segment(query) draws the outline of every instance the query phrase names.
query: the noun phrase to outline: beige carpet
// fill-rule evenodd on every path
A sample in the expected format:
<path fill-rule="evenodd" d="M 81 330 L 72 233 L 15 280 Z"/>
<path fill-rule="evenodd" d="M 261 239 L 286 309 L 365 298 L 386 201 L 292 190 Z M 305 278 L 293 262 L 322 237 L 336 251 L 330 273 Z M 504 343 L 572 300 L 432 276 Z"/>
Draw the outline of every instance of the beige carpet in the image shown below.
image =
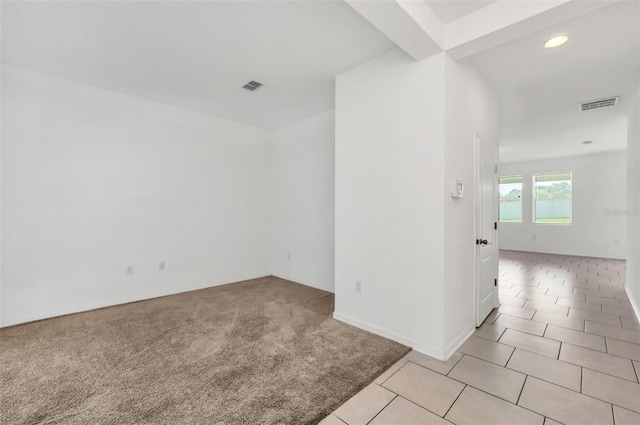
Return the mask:
<path fill-rule="evenodd" d="M 380 374 L 409 350 L 405 347 L 331 319 L 334 298 L 332 294 L 273 277 L 267 277 L 233 284 L 21 325 L 0 330 L 0 422 L 6 424 L 315 424 Z"/>

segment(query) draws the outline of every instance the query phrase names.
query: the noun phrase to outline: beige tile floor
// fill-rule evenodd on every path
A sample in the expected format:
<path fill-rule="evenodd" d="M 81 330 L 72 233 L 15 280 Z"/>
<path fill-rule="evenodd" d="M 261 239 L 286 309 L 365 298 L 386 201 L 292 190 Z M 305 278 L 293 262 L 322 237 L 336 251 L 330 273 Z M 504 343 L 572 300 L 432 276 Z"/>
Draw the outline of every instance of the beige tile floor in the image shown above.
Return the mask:
<path fill-rule="evenodd" d="M 326 418 L 321 424 L 375 425 L 464 424 L 482 425 L 553 424 L 640 425 L 640 327 L 623 288 L 625 276 L 625 262 L 616 260 L 504 251 L 500 253 L 500 308 L 493 311 L 478 330 L 446 363 L 412 351 L 372 383 Z"/>

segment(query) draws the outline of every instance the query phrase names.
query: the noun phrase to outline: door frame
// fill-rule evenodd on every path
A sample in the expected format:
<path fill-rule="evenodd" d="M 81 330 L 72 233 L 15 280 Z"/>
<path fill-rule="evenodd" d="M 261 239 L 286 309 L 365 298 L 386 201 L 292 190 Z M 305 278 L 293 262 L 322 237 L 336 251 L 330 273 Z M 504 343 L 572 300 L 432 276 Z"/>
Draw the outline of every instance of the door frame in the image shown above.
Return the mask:
<path fill-rule="evenodd" d="M 494 160 L 496 171 L 494 174 L 494 200 L 493 219 L 494 223 L 498 223 L 498 208 L 499 210 L 498 197 L 499 190 L 498 186 L 499 176 L 497 168 L 498 164 L 499 156 L 498 144 L 486 137 L 480 132 L 476 130 L 474 133 L 474 229 L 474 244 L 479 232 L 478 225 L 478 199 L 480 195 L 478 190 L 478 186 L 480 179 L 480 139 L 484 140 L 493 145 L 495 149 Z M 478 327 L 483 323 L 478 319 L 479 310 L 479 255 L 477 246 L 474 246 L 474 288 L 473 313 L 475 326 Z M 499 236 L 498 229 L 495 229 L 493 247 L 496 266 L 495 274 L 499 286 Z M 494 291 L 494 308 L 499 307 L 498 285 Z"/>

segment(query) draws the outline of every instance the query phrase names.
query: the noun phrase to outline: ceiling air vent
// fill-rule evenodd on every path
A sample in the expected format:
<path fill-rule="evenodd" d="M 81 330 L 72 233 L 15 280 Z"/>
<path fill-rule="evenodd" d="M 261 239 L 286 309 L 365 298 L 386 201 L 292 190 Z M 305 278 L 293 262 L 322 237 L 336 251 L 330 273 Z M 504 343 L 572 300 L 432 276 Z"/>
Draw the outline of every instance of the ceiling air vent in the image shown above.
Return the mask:
<path fill-rule="evenodd" d="M 619 96 L 607 98 L 586 102 L 579 104 L 579 110 L 581 112 L 599 108 L 613 106 L 617 105 L 619 101 Z"/>
<path fill-rule="evenodd" d="M 242 87 L 248 90 L 253 91 L 262 86 L 262 84 L 258 82 L 254 81 L 251 81 Z"/>

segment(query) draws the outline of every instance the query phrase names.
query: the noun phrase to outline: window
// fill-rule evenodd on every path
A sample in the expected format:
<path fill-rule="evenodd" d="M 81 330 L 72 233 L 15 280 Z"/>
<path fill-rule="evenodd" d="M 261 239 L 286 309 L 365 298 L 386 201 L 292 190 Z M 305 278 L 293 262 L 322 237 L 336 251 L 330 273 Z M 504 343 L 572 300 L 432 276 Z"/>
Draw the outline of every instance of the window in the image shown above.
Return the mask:
<path fill-rule="evenodd" d="M 565 172 L 561 173 L 557 173 L 537 174 L 533 176 L 533 182 L 534 186 L 533 197 L 534 202 L 533 221 L 536 223 L 571 223 L 571 211 L 572 179 L 571 172 Z"/>
<path fill-rule="evenodd" d="M 507 176 L 499 178 L 499 220 L 502 222 L 522 222 L 522 176 Z"/>

